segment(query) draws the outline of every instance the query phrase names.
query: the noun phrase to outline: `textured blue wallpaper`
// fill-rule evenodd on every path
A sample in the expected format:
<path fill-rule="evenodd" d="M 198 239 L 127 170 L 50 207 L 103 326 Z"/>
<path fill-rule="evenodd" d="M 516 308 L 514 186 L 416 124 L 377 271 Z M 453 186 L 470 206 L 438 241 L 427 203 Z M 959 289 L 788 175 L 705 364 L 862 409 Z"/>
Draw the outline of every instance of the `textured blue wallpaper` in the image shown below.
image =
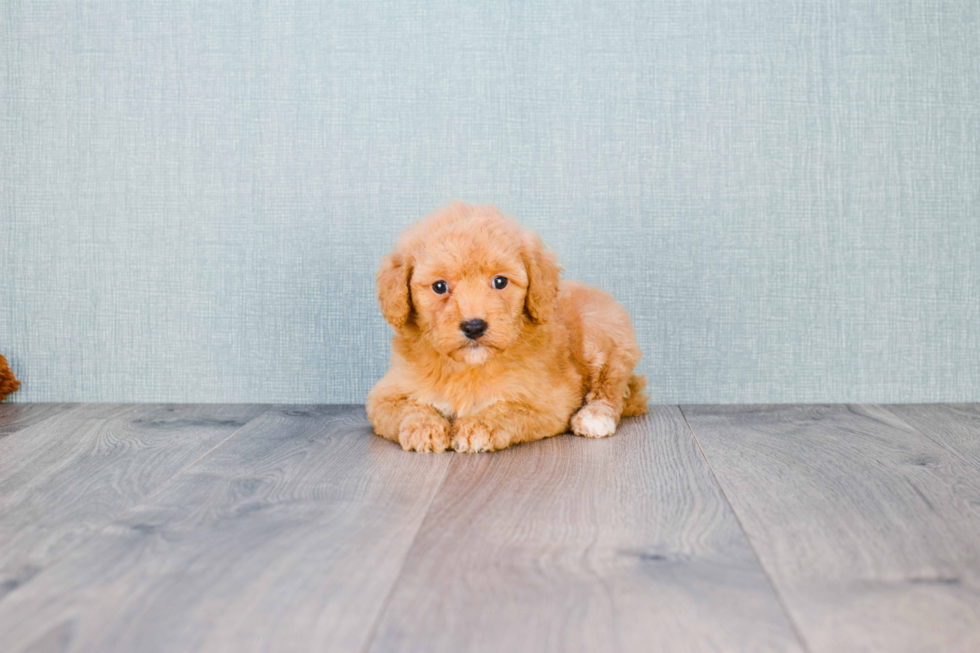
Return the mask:
<path fill-rule="evenodd" d="M 641 339 L 654 402 L 927 401 L 980 400 L 980 4 L 974 0 L 642 2 L 185 2 L 4 2 L 0 8 L 0 348 L 24 383 L 18 401 L 162 401 L 359 402 L 386 367 L 389 332 L 374 303 L 373 269 L 404 226 L 453 198 L 496 204 L 534 229 L 560 254 L 569 276 L 605 286 L 630 308 Z"/>

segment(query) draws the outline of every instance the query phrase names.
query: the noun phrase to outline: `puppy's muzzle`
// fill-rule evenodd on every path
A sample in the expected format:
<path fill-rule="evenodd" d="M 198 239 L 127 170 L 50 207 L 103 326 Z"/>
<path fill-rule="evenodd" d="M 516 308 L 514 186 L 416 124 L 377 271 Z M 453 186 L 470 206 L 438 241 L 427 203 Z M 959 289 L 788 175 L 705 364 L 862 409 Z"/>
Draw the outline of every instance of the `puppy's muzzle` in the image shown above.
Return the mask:
<path fill-rule="evenodd" d="M 481 319 L 473 319 L 461 323 L 460 326 L 461 331 L 471 340 L 475 340 L 484 335 L 487 330 L 488 326 L 487 322 Z"/>

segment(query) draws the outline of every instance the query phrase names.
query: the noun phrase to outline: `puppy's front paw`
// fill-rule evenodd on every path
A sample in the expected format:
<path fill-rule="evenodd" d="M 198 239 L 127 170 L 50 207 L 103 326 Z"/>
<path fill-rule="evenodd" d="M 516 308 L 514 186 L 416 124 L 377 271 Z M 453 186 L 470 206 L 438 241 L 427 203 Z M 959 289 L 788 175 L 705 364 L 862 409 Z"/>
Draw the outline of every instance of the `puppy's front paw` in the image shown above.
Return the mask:
<path fill-rule="evenodd" d="M 509 445 L 502 433 L 494 431 L 487 423 L 477 420 L 470 420 L 463 418 L 455 423 L 451 439 L 453 449 L 458 452 L 469 453 L 496 451 Z"/>
<path fill-rule="evenodd" d="M 446 451 L 450 445 L 450 425 L 445 419 L 432 415 L 410 415 L 402 421 L 399 431 L 399 443 L 405 451 L 434 452 L 438 453 Z"/>
<path fill-rule="evenodd" d="M 571 421 L 572 432 L 577 435 L 594 438 L 610 437 L 616 430 L 616 418 L 613 408 L 604 402 L 594 401 L 586 404 L 574 415 Z"/>

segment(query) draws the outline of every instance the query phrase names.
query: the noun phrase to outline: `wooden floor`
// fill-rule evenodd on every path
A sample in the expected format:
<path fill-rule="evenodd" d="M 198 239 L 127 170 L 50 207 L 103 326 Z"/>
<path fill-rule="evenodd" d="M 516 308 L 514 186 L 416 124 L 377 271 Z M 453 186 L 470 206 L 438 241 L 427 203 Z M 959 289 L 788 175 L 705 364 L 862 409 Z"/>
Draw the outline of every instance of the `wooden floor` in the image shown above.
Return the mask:
<path fill-rule="evenodd" d="M 34 405 L 0 404 L 0 650 L 5 652 L 186 651 L 520 652 L 577 651 L 980 651 L 980 405 L 664 406 L 624 423 L 615 437 L 599 441 L 563 436 L 494 454 L 414 454 L 372 435 L 361 406 L 141 405 Z"/>

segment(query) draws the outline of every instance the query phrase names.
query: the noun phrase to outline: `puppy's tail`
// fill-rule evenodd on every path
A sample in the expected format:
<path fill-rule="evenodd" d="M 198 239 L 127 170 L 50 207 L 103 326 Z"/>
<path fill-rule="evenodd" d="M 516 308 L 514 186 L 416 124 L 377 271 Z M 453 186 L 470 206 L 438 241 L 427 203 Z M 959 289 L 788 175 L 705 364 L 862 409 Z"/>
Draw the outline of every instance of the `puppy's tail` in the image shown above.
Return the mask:
<path fill-rule="evenodd" d="M 645 376 L 641 375 L 632 375 L 629 380 L 628 387 L 626 394 L 622 416 L 627 417 L 645 414 L 648 410 L 648 396 L 643 391 L 647 384 Z"/>

